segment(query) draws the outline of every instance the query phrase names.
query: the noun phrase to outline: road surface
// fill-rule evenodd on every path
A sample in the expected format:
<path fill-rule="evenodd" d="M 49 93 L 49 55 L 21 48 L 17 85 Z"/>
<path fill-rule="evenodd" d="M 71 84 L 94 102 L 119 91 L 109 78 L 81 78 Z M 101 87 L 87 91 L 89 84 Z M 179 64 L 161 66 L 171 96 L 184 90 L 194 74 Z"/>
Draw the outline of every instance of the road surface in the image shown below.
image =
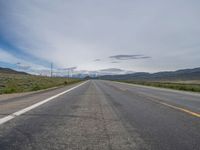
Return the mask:
<path fill-rule="evenodd" d="M 72 85 L 68 87 L 46 91 L 14 98 L 0 100 L 0 150 L 44 150 L 48 149 L 57 150 L 132 150 L 200 150 L 200 94 L 195 94 L 184 92 L 178 92 L 171 90 L 160 89 L 114 82 L 108 81 L 92 80 L 79 85 Z"/>

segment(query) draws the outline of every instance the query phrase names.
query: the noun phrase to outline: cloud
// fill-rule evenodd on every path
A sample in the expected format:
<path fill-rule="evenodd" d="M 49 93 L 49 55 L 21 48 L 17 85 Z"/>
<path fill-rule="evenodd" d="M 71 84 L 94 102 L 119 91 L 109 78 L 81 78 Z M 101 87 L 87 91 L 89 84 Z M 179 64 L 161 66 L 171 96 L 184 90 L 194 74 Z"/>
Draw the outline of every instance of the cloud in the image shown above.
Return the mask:
<path fill-rule="evenodd" d="M 102 69 L 97 71 L 98 73 L 98 75 L 111 75 L 122 74 L 133 73 L 133 71 L 123 70 L 125 69 L 113 68 L 109 68 L 105 69 Z"/>
<path fill-rule="evenodd" d="M 118 61 L 112 61 L 110 63 L 116 64 L 121 62 Z"/>
<path fill-rule="evenodd" d="M 83 77 L 88 76 L 86 75 L 93 76 L 95 77 L 96 76 L 109 75 L 113 75 L 124 74 L 135 73 L 132 71 L 127 70 L 116 68 L 108 68 L 104 69 L 90 71 L 86 70 L 78 70 L 74 71 L 74 75 L 82 74 Z"/>
<path fill-rule="evenodd" d="M 122 72 L 123 70 L 122 69 L 114 68 L 109 68 L 100 70 L 102 72 Z"/>
<path fill-rule="evenodd" d="M 194 0 L 187 1 L 175 0 L 159 1 L 161 0 L 143 1 L 125 1 L 118 0 L 100 1 L 96 0 L 78 1 L 55 0 L 57 1 L 37 0 L 30 1 L 26 0 L 1 0 L 0 3 L 0 44 L 2 44 L 2 40 L 23 52 L 48 62 L 52 62 L 57 66 L 63 68 L 76 65 L 79 70 L 91 70 L 116 67 L 122 68 L 126 70 L 149 71 L 156 71 L 189 67 L 200 66 L 199 44 L 200 34 L 200 22 L 199 18 L 200 10 L 200 1 Z M 111 60 L 98 62 L 92 61 L 96 58 L 106 58 L 109 56 L 116 56 L 110 59 L 121 60 L 145 59 L 148 61 L 137 61 L 132 65 L 125 61 L 118 63 L 110 63 Z M 145 54 L 145 56 L 141 55 L 117 56 L 114 54 Z M 148 59 L 150 55 L 153 59 Z"/>
<path fill-rule="evenodd" d="M 60 68 L 57 70 L 66 70 L 69 71 L 67 70 L 72 71 L 78 68 L 76 67 L 70 67 L 68 68 Z"/>
<path fill-rule="evenodd" d="M 109 58 L 119 60 L 126 60 L 139 59 L 145 59 L 152 58 L 150 56 L 140 55 L 112 55 L 114 56 L 110 56 Z"/>
<path fill-rule="evenodd" d="M 102 60 L 101 59 L 96 59 L 93 61 L 97 62 Z"/>
<path fill-rule="evenodd" d="M 31 69 L 31 66 L 29 65 L 23 64 L 19 62 L 17 64 L 18 69 L 23 70 L 27 70 Z"/>
<path fill-rule="evenodd" d="M 18 62 L 19 60 L 20 62 L 20 59 L 15 57 L 14 55 L 0 48 L 0 61 L 8 63 L 14 63 L 14 64 Z"/>
<path fill-rule="evenodd" d="M 50 68 L 45 67 L 42 65 L 35 64 L 31 62 L 29 62 L 20 58 L 17 57 L 11 53 L 1 48 L 0 49 L 0 62 L 6 63 L 12 65 L 14 69 L 18 70 L 23 71 L 34 74 L 40 74 L 42 72 L 47 72 L 47 70 L 50 70 Z M 50 73 L 46 74 L 47 75 Z M 44 71 L 45 69 L 46 71 Z"/>

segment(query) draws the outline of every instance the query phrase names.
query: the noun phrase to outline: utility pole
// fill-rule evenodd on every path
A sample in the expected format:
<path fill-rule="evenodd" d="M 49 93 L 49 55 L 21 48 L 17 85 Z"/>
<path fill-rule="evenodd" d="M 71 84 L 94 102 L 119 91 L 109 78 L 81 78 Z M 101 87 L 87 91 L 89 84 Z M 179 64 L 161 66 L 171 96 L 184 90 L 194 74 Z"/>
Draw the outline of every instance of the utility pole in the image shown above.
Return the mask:
<path fill-rule="evenodd" d="M 68 83 L 69 81 L 69 76 L 70 72 L 69 74 L 70 69 L 68 69 Z"/>
<path fill-rule="evenodd" d="M 71 78 L 73 78 L 73 68 L 71 71 Z"/>
<path fill-rule="evenodd" d="M 53 63 L 51 63 L 51 78 L 53 75 Z"/>

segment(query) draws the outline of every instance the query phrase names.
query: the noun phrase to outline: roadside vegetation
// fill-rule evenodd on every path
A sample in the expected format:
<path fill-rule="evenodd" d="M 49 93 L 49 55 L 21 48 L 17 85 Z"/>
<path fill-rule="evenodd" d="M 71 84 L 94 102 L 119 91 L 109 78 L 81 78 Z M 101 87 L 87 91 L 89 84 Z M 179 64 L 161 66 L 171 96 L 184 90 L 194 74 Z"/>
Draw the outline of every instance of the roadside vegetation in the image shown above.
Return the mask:
<path fill-rule="evenodd" d="M 0 94 L 11 93 L 15 93 L 24 92 L 35 91 L 50 88 L 59 86 L 63 86 L 78 82 L 81 80 L 77 79 L 68 79 L 60 77 L 49 77 L 30 75 L 14 74 L 10 74 L 0 73 Z"/>
<path fill-rule="evenodd" d="M 149 86 L 157 87 L 166 88 L 172 89 L 185 91 L 200 92 L 200 81 L 194 81 L 196 82 L 192 81 L 139 81 L 128 80 L 124 81 L 120 81 L 123 82 L 129 83 L 142 85 Z"/>

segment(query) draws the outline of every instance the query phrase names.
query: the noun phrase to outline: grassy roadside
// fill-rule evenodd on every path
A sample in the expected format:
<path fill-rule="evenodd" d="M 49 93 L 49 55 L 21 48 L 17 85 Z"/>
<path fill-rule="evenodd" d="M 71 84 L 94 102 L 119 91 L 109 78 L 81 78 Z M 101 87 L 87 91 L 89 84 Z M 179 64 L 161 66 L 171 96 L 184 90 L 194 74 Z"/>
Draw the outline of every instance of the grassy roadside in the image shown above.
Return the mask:
<path fill-rule="evenodd" d="M 24 92 L 35 91 L 43 89 L 45 89 L 58 86 L 62 86 L 72 84 L 80 81 L 82 80 L 76 79 L 71 79 L 67 80 L 66 78 L 56 77 L 52 77 L 54 78 L 40 76 L 28 75 L 9 74 L 0 73 L 0 94 L 15 93 Z"/>
<path fill-rule="evenodd" d="M 161 82 L 155 81 L 156 82 L 150 81 L 137 81 L 128 80 L 124 81 L 119 81 L 122 82 L 136 84 L 148 86 L 159 87 L 163 88 L 167 88 L 172 89 L 185 91 L 200 92 L 200 84 L 198 83 L 193 83 L 177 82 L 163 82 L 159 81 Z"/>

